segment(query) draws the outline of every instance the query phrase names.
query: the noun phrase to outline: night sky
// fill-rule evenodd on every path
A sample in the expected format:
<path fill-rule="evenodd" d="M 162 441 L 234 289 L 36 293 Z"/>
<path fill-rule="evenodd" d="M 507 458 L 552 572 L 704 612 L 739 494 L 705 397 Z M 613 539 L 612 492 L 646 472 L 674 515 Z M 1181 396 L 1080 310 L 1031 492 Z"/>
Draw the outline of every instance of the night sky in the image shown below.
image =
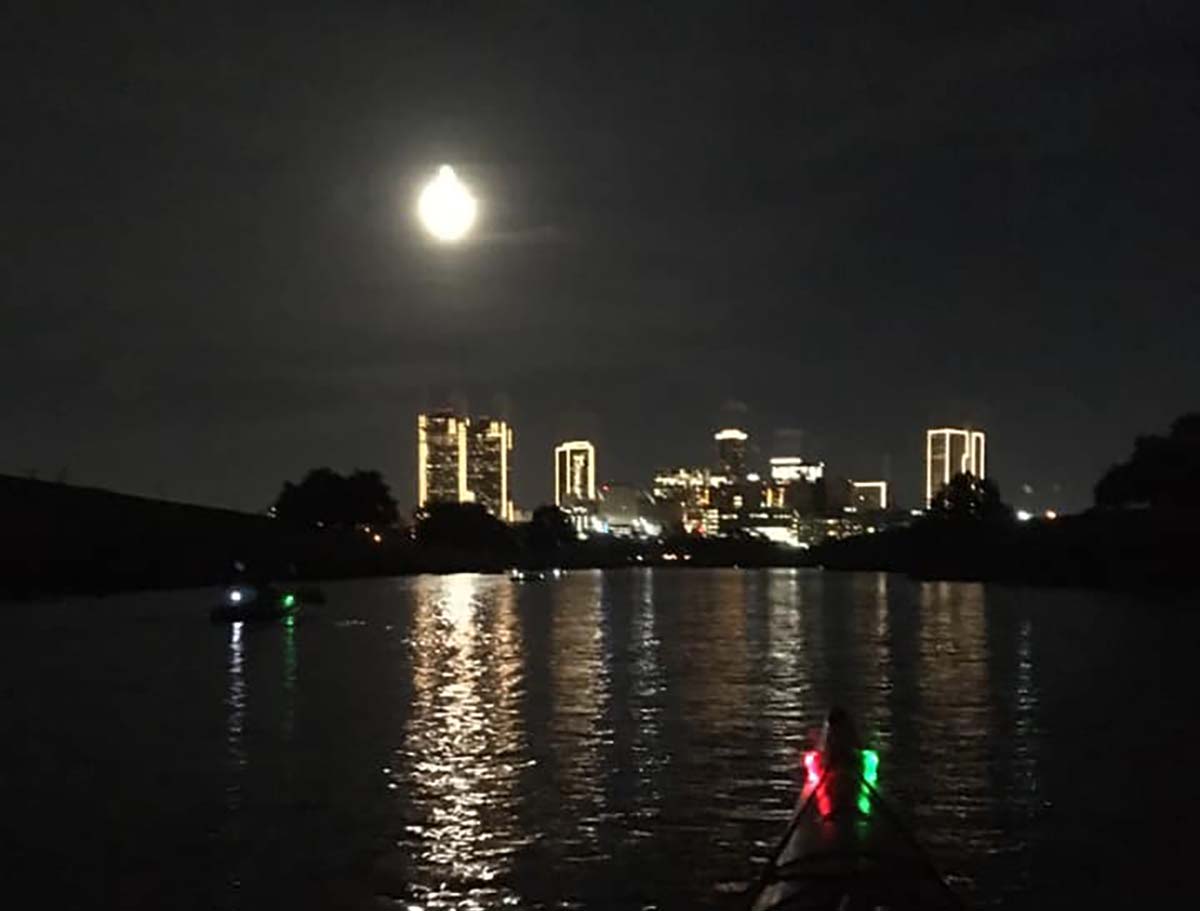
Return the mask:
<path fill-rule="evenodd" d="M 798 451 L 854 478 L 889 477 L 909 505 L 920 497 L 924 426 L 969 421 L 989 432 L 989 471 L 1014 503 L 1029 483 L 1035 503 L 1082 509 L 1105 466 L 1128 455 L 1133 439 L 1200 405 L 1200 3 L 1033 2 L 582 4 L 557 2 L 259 4 L 29 3 L 2 28 L 4 109 L 0 471 L 247 509 L 265 508 L 283 481 L 316 466 L 380 468 L 406 510 L 415 500 L 415 412 L 447 403 L 508 417 L 516 427 L 516 496 L 525 507 L 552 497 L 552 444 L 565 437 L 593 438 L 603 479 L 646 482 L 658 466 L 712 462 L 712 431 L 734 422 L 751 432 L 759 458 Z M 447 161 L 481 198 L 481 221 L 469 244 L 447 248 L 429 241 L 411 216 L 416 190 Z"/>

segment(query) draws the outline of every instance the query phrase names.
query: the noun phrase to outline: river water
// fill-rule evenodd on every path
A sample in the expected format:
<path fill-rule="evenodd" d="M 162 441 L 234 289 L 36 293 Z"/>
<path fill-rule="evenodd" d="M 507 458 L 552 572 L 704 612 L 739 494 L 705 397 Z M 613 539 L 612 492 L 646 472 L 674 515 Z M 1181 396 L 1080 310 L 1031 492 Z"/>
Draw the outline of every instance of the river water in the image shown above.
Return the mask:
<path fill-rule="evenodd" d="M 880 786 L 969 906 L 982 908 L 1144 905 L 1193 899 L 1185 875 L 1200 798 L 1193 750 L 1200 615 L 1188 599 L 910 581 L 897 576 L 809 571 L 634 570 L 572 573 L 555 582 L 516 584 L 502 577 L 465 575 L 343 582 L 326 585 L 328 601 L 287 624 L 216 626 L 206 619 L 215 592 L 191 591 L 1 607 L 7 620 L 0 642 L 1 832 L 7 894 L 33 888 L 39 908 L 740 908 L 741 890 L 785 824 L 794 801 L 796 756 L 832 701 L 848 707 L 881 757 Z"/>

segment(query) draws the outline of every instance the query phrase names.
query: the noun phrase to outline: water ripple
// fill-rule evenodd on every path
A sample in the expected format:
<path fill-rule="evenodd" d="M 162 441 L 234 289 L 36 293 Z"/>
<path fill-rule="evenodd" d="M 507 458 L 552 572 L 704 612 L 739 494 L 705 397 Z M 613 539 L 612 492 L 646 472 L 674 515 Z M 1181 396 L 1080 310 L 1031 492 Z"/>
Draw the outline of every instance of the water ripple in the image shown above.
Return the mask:
<path fill-rule="evenodd" d="M 846 705 L 881 756 L 881 788 L 973 905 L 983 908 L 1072 903 L 1081 896 L 1177 903 L 1188 891 L 1169 871 L 1147 880 L 1137 869 L 1186 869 L 1187 819 L 1200 805 L 1188 764 L 1191 648 L 1200 631 L 1194 612 L 1155 612 L 1137 599 L 910 581 L 884 575 L 781 571 L 634 570 L 569 574 L 550 585 L 517 585 L 500 576 L 465 575 L 334 584 L 310 624 L 220 628 L 182 622 L 190 597 L 202 618 L 200 595 L 146 597 L 105 603 L 112 623 L 97 625 L 90 601 L 15 616 L 1 647 L 14 683 L 0 689 L 7 769 L 6 813 L 25 853 L 17 866 L 60 884 L 66 906 L 103 905 L 131 882 L 154 893 L 141 906 L 342 908 L 729 908 L 771 847 L 794 806 L 799 756 L 831 703 Z M 1137 717 L 1139 750 L 1120 749 L 1121 714 Z M 14 697 L 31 678 L 40 681 L 33 702 Z M 1156 757 L 1155 774 L 1144 775 L 1147 752 Z"/>

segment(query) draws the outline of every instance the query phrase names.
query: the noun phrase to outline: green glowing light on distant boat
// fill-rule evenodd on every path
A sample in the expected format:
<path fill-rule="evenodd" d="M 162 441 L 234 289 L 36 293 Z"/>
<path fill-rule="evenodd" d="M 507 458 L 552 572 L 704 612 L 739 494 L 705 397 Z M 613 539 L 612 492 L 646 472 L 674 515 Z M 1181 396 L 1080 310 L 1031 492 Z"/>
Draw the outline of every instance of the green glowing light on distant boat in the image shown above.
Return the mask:
<path fill-rule="evenodd" d="M 296 599 L 294 594 L 289 593 L 283 596 L 282 602 L 284 607 L 289 608 L 295 605 Z"/>

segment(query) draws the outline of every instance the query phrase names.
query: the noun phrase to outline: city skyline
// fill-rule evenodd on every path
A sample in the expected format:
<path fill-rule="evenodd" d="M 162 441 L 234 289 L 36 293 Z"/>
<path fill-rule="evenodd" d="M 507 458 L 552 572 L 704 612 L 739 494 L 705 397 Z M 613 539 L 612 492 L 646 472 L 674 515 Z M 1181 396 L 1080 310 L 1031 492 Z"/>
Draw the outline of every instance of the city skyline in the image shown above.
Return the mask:
<path fill-rule="evenodd" d="M 826 461 L 800 455 L 766 455 L 763 472 L 748 458 L 752 436 L 740 427 L 727 426 L 712 433 L 715 451 L 709 463 L 679 463 L 657 470 L 651 478 L 625 479 L 610 478 L 598 485 L 596 447 L 590 440 L 576 439 L 556 443 L 553 454 L 553 504 L 574 515 L 582 530 L 589 512 L 602 502 L 610 486 L 646 493 L 659 503 L 674 503 L 684 530 L 710 533 L 753 512 L 765 521 L 772 511 L 812 513 L 811 491 L 826 478 Z M 505 422 L 485 417 L 472 419 L 449 408 L 417 416 L 418 510 L 432 502 L 479 503 L 502 520 L 514 522 L 518 505 L 509 497 L 514 430 Z M 923 508 L 928 508 L 933 494 L 960 472 L 986 478 L 986 432 L 975 428 L 926 428 Z M 909 507 L 893 498 L 893 480 L 852 478 L 843 473 L 832 476 L 821 496 L 834 498 L 821 509 L 850 513 L 886 511 Z M 830 492 L 829 483 L 845 486 L 844 494 Z M 794 491 L 802 488 L 809 492 L 797 503 Z"/>
<path fill-rule="evenodd" d="M 70 25 L 93 38 L 85 49 L 61 40 L 65 19 L 31 12 L 14 53 L 7 194 L 12 234 L 3 282 L 10 313 L 0 365 L 1 471 L 258 511 L 283 481 L 317 465 L 378 465 L 409 506 L 416 457 L 406 416 L 455 400 L 520 428 L 523 451 L 546 452 L 560 439 L 587 437 L 604 453 L 604 473 L 634 479 L 705 453 L 711 429 L 737 424 L 776 452 L 811 451 L 860 478 L 919 478 L 925 456 L 908 434 L 943 421 L 984 426 L 1005 442 L 987 468 L 1012 495 L 1028 486 L 1077 511 L 1128 441 L 1193 408 L 1200 371 L 1190 340 L 1199 334 L 1192 199 L 1200 195 L 1193 69 L 1176 36 L 1196 15 L 1180 9 L 1148 23 L 1135 4 L 929 10 L 907 16 L 888 4 L 874 15 L 773 7 L 758 20 L 733 6 L 694 18 L 687 10 L 546 8 L 532 29 L 518 7 L 476 16 L 464 9 L 236 10 L 217 1 L 203 17 L 175 7 L 130 20 L 81 6 Z M 431 239 L 415 214 L 419 189 L 445 164 L 470 188 L 479 206 L 472 233 L 453 249 Z M 551 485 L 534 459 L 518 459 L 512 477 L 516 500 L 550 500 Z M 304 90 L 276 76 L 305 71 Z M 662 28 L 677 15 L 698 31 Z"/>

